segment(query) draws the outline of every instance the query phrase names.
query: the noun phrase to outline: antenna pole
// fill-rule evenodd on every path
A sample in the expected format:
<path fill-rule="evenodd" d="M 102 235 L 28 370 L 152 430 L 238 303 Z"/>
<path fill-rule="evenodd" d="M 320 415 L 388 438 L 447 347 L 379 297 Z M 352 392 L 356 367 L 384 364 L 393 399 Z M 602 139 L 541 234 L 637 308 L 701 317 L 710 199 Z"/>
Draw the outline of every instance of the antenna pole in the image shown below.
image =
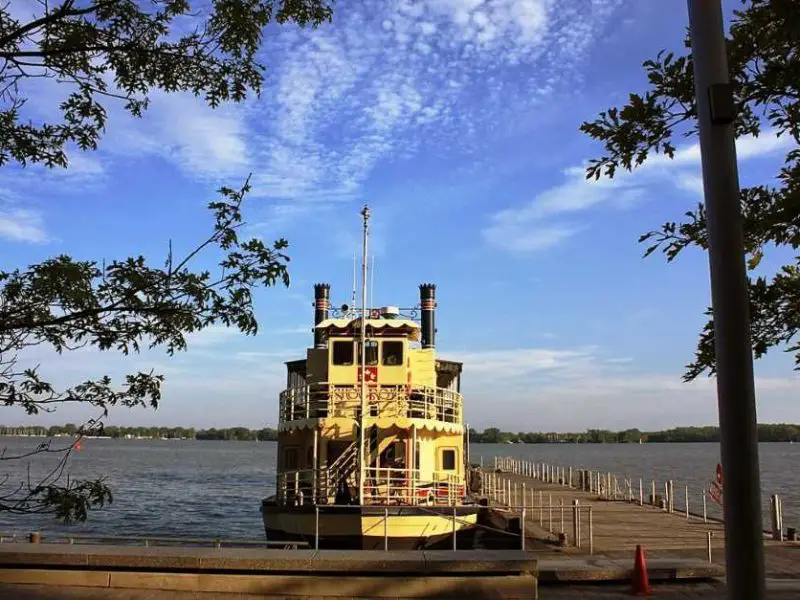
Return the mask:
<path fill-rule="evenodd" d="M 370 211 L 366 204 L 360 213 L 363 218 L 362 278 L 362 291 L 360 341 L 361 354 L 360 369 L 360 392 L 361 408 L 359 434 L 359 465 L 360 469 L 359 484 L 359 504 L 363 506 L 364 502 L 364 494 L 366 467 L 365 451 L 366 445 L 366 433 L 365 429 L 367 406 L 365 379 L 366 359 L 366 330 L 367 308 L 367 272 L 368 238 Z"/>
<path fill-rule="evenodd" d="M 375 307 L 374 304 L 374 295 L 375 273 L 375 256 L 373 255 L 372 257 L 370 273 L 370 291 L 369 296 L 370 298 L 369 305 L 371 309 Z"/>
<path fill-rule="evenodd" d="M 354 253 L 353 260 L 353 283 L 351 305 L 351 310 L 355 311 L 356 307 L 357 295 L 357 258 L 356 253 Z"/>

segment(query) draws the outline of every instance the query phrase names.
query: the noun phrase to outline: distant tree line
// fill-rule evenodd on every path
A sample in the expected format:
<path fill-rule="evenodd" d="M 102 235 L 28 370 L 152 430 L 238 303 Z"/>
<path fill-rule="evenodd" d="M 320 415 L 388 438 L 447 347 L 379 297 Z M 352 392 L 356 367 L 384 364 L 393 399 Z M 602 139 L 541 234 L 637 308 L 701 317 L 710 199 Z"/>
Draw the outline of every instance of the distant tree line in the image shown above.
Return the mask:
<path fill-rule="evenodd" d="M 175 439 L 220 440 L 249 441 L 276 441 L 278 433 L 276 429 L 264 428 L 256 430 L 240 427 L 217 429 L 200 430 L 190 427 L 131 427 L 105 426 L 99 429 L 94 427 L 87 435 L 115 438 Z M 46 427 L 40 426 L 8 426 L 0 425 L 0 436 L 28 435 L 53 437 L 58 436 L 75 436 L 82 433 L 80 426 L 70 423 L 63 425 Z"/>
<path fill-rule="evenodd" d="M 528 444 L 565 442 L 572 443 L 640 443 L 638 441 L 655 443 L 674 442 L 719 442 L 719 428 L 715 426 L 704 426 L 700 427 L 679 427 L 667 430 L 649 432 L 632 429 L 617 431 L 598 429 L 592 429 L 577 433 L 533 432 L 521 432 L 517 433 L 501 431 L 497 428 L 488 428 L 481 432 L 474 429 L 469 430 L 469 443 L 530 443 Z M 792 424 L 758 424 L 759 442 L 779 442 L 800 441 L 800 425 Z"/>
<path fill-rule="evenodd" d="M 547 443 L 628 443 L 649 442 L 653 443 L 686 442 L 719 442 L 719 428 L 715 426 L 679 427 L 667 430 L 646 432 L 635 428 L 618 431 L 599 429 L 589 429 L 584 432 L 572 433 L 542 432 L 507 432 L 494 428 L 488 428 L 481 432 L 469 428 L 469 443 L 526 443 L 530 444 Z M 88 435 L 118 438 L 224 440 L 235 441 L 277 441 L 278 431 L 272 428 L 252 429 L 241 427 L 200 429 L 181 427 L 128 427 L 106 426 L 101 429 L 92 429 Z M 74 436 L 81 434 L 80 427 L 70 423 L 59 426 L 0 426 L 0 436 L 28 435 L 53 437 L 61 435 Z M 759 424 L 758 429 L 760 442 L 779 442 L 800 441 L 800 424 Z"/>

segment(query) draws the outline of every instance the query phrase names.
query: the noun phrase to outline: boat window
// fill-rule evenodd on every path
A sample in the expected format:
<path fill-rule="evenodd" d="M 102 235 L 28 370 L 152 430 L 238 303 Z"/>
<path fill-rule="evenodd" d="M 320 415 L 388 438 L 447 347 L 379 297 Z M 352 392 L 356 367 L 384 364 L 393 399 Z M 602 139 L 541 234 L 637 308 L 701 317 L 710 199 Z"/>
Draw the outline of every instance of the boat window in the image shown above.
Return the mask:
<path fill-rule="evenodd" d="M 290 447 L 284 449 L 284 464 L 283 466 L 284 470 L 296 470 L 298 461 L 298 451 L 297 447 Z"/>
<path fill-rule="evenodd" d="M 399 366 L 403 364 L 403 341 L 383 341 L 382 346 L 382 363 L 386 366 Z"/>
<path fill-rule="evenodd" d="M 448 471 L 452 471 L 456 469 L 456 451 L 453 449 L 443 449 L 442 452 L 442 470 Z"/>
<path fill-rule="evenodd" d="M 354 350 L 352 341 L 333 341 L 332 362 L 333 365 L 353 365 L 354 359 Z"/>
<path fill-rule="evenodd" d="M 375 340 L 366 340 L 365 344 L 366 350 L 366 365 L 370 365 L 373 366 L 378 364 L 378 342 Z M 359 355 L 358 359 L 360 365 L 361 364 L 362 358 L 359 351 Z M 360 350 L 360 344 L 359 347 Z"/>

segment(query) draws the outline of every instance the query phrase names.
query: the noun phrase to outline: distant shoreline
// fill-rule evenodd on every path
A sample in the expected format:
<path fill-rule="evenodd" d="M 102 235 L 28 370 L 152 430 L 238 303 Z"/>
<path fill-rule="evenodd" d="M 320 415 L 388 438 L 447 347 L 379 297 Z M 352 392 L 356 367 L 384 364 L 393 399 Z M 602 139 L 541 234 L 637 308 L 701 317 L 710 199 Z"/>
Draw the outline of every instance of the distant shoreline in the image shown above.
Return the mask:
<path fill-rule="evenodd" d="M 503 432 L 496 428 L 488 428 L 481 432 L 470 429 L 469 433 L 470 443 L 530 444 L 545 443 L 627 443 L 631 444 L 648 443 L 719 443 L 720 439 L 719 427 L 713 426 L 687 426 L 658 431 L 642 431 L 638 429 L 629 429 L 618 431 L 591 429 L 584 432 L 564 433 L 519 433 Z M 781 423 L 763 423 L 758 425 L 758 442 L 800 442 L 800 425 Z"/>
<path fill-rule="evenodd" d="M 76 438 L 82 433 L 85 439 L 184 440 L 261 441 L 278 441 L 278 431 L 272 428 L 250 429 L 244 427 L 199 429 L 188 427 L 121 427 L 117 426 L 81 428 L 71 423 L 61 426 L 0 426 L 0 437 Z M 469 444 L 545 444 L 568 443 L 572 444 L 707 443 L 719 443 L 719 428 L 714 426 L 694 427 L 679 427 L 666 430 L 648 432 L 632 429 L 618 431 L 591 429 L 584 432 L 568 433 L 549 432 L 519 433 L 503 432 L 496 428 L 488 428 L 481 432 L 469 429 Z M 763 423 L 758 425 L 759 442 L 800 442 L 800 425 L 780 423 L 776 424 Z"/>

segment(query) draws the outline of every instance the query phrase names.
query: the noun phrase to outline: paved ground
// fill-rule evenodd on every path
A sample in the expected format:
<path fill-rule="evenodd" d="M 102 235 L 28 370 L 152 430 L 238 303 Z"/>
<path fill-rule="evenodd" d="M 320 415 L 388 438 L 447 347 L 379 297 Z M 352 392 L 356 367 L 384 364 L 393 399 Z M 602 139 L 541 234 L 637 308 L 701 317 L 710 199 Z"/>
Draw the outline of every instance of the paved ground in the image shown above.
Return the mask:
<path fill-rule="evenodd" d="M 47 586 L 19 585 L 0 585 L 0 600 L 256 600 L 276 600 L 275 597 L 255 596 L 251 595 L 129 590 L 114 590 L 95 588 L 55 588 Z M 602 585 L 580 586 L 540 586 L 540 599 L 545 600 L 626 600 L 631 597 L 628 586 Z M 653 598 L 663 598 L 669 600 L 726 600 L 725 589 L 721 584 L 710 583 L 653 586 Z M 791 582 L 774 582 L 767 594 L 767 600 L 796 600 L 800 595 L 800 580 Z M 315 600 L 326 600 L 323 595 Z"/>
<path fill-rule="evenodd" d="M 602 585 L 582 586 L 549 587 L 540 586 L 539 594 L 540 600 L 620 600 L 632 598 L 629 586 L 607 585 Z M 650 598 L 663 598 L 667 600 L 727 600 L 725 585 L 714 583 L 696 583 L 693 584 L 652 585 L 653 594 Z M 800 583 L 792 586 L 785 586 L 768 589 L 766 600 L 796 600 L 800 595 Z"/>

